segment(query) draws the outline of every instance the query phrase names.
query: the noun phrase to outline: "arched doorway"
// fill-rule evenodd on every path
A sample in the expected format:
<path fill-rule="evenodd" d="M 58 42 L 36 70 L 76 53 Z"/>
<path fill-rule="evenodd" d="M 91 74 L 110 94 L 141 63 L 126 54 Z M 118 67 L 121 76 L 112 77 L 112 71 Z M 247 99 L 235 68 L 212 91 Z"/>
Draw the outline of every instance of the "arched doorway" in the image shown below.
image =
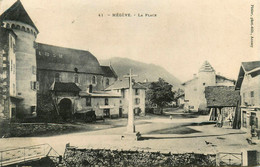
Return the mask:
<path fill-rule="evenodd" d="M 71 117 L 72 113 L 71 108 L 72 110 L 72 103 L 70 99 L 66 98 L 65 98 L 61 100 L 59 104 L 60 114 L 61 117 L 65 120 Z"/>

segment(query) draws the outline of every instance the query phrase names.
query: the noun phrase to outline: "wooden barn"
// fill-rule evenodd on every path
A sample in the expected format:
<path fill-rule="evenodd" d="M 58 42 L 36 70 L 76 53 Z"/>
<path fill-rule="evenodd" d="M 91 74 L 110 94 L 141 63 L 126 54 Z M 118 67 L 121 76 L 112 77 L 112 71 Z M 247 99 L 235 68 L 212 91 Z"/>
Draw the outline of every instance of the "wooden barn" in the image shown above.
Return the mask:
<path fill-rule="evenodd" d="M 235 116 L 235 112 L 238 112 L 239 108 L 238 106 L 240 102 L 239 103 L 240 99 L 239 91 L 235 90 L 235 86 L 209 86 L 205 88 L 205 97 L 207 101 L 207 108 L 210 108 L 210 120 L 215 121 L 216 121 L 221 124 L 221 127 L 223 125 L 223 121 L 226 120 L 230 121 L 234 129 L 234 126 L 237 126 L 237 119 Z"/>

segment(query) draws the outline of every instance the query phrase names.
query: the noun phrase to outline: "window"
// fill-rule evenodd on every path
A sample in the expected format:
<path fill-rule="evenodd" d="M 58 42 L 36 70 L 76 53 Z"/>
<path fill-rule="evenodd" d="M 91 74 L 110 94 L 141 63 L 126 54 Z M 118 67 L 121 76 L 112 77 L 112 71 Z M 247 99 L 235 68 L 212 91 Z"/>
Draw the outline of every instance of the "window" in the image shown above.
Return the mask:
<path fill-rule="evenodd" d="M 105 98 L 105 105 L 108 105 L 109 103 L 108 98 Z"/>
<path fill-rule="evenodd" d="M 75 83 L 79 83 L 79 81 L 78 74 L 75 74 L 74 77 L 74 81 Z"/>
<path fill-rule="evenodd" d="M 97 79 L 96 76 L 93 76 L 92 79 L 92 84 L 96 84 L 97 80 L 96 82 Z"/>
<path fill-rule="evenodd" d="M 207 83 L 203 83 L 203 86 L 207 85 L 205 84 Z"/>
<path fill-rule="evenodd" d="M 36 75 L 36 66 L 32 66 L 32 74 Z"/>
<path fill-rule="evenodd" d="M 60 74 L 58 73 L 55 74 L 55 80 L 54 78 L 55 82 L 60 82 Z"/>
<path fill-rule="evenodd" d="M 39 90 L 39 82 L 35 81 L 31 81 L 31 89 L 34 90 Z"/>
<path fill-rule="evenodd" d="M 139 91 L 140 93 L 139 89 L 135 89 L 135 95 L 139 95 Z"/>
<path fill-rule="evenodd" d="M 109 82 L 109 78 L 107 78 L 106 81 L 106 85 L 107 87 L 110 83 Z"/>
<path fill-rule="evenodd" d="M 140 98 L 135 98 L 135 104 L 138 105 L 140 104 Z"/>
<path fill-rule="evenodd" d="M 86 97 L 86 106 L 91 106 L 91 98 L 90 97 Z"/>
<path fill-rule="evenodd" d="M 119 103 L 122 104 L 122 100 L 120 100 Z"/>
<path fill-rule="evenodd" d="M 123 89 L 122 88 L 121 93 L 123 98 L 125 98 L 125 90 Z"/>
<path fill-rule="evenodd" d="M 251 91 L 250 93 L 251 97 L 254 97 L 254 91 Z"/>

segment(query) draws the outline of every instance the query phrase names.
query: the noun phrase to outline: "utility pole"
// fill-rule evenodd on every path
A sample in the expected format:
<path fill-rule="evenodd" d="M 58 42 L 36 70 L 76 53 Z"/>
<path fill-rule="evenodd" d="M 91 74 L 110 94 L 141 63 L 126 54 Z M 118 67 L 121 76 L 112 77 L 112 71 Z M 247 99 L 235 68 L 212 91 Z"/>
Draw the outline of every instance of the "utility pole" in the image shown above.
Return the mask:
<path fill-rule="evenodd" d="M 132 70 L 130 68 L 130 72 L 129 75 L 125 75 L 124 78 L 129 78 L 129 99 L 128 114 L 128 119 L 127 132 L 130 133 L 135 133 L 135 126 L 134 119 L 133 104 L 133 90 L 132 85 L 133 87 L 132 77 L 136 77 L 137 75 L 132 74 Z"/>

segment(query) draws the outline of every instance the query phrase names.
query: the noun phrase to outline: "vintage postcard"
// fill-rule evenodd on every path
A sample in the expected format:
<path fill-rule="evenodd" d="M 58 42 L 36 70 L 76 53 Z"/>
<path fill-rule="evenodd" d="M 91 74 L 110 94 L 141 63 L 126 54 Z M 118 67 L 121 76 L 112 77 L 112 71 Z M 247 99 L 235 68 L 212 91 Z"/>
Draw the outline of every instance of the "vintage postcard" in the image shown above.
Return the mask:
<path fill-rule="evenodd" d="M 64 166 L 68 167 L 81 166 L 260 166 L 260 15 L 260 1 L 256 0 L 247 1 L 237 0 L 167 0 L 163 1 L 153 0 L 96 0 L 0 0 L 0 151 L 0 166 Z"/>

